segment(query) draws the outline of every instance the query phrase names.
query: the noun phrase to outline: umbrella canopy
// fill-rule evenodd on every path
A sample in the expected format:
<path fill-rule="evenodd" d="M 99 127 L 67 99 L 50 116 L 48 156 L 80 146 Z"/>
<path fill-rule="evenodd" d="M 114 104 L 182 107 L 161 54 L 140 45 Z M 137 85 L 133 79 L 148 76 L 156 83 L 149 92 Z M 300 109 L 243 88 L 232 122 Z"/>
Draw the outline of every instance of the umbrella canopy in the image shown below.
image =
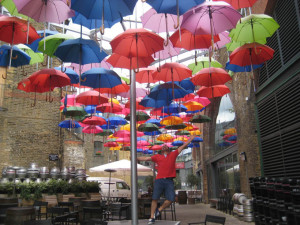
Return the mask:
<path fill-rule="evenodd" d="M 32 21 L 32 19 L 25 15 L 18 13 L 18 11 L 15 4 L 13 0 L 1 0 L 0 4 L 6 8 L 10 14 L 10 15 L 18 17 L 21 17 L 23 19 Z"/>
<path fill-rule="evenodd" d="M 136 121 L 144 121 L 149 119 L 150 117 L 146 112 L 140 111 L 136 111 Z M 126 120 L 130 120 L 130 114 L 128 114 L 125 118 Z"/>
<path fill-rule="evenodd" d="M 162 38 L 158 35 L 152 32 L 148 31 L 144 29 L 129 29 L 117 36 L 110 42 L 112 49 L 113 53 L 116 53 L 123 56 L 129 57 L 146 57 L 150 56 L 156 52 L 163 49 L 163 45 L 164 39 Z"/>
<path fill-rule="evenodd" d="M 215 1 L 224 1 L 228 3 L 236 9 L 239 10 L 237 9 L 252 7 L 255 3 L 258 0 L 212 0 Z"/>
<path fill-rule="evenodd" d="M 153 78 L 157 80 L 166 81 L 164 82 L 173 81 L 180 81 L 186 78 L 187 78 L 191 77 L 192 73 L 192 71 L 186 66 L 182 64 L 180 64 L 176 62 L 172 62 L 170 63 L 166 63 L 160 67 L 162 68 L 158 69 L 160 70 L 153 73 Z"/>
<path fill-rule="evenodd" d="M 191 78 L 187 78 L 183 80 L 178 82 L 178 84 L 182 87 L 187 91 L 190 93 L 193 93 L 195 89 L 195 85 L 194 85 L 192 81 L 191 83 Z M 173 82 L 176 83 L 177 85 L 177 82 Z"/>
<path fill-rule="evenodd" d="M 76 121 L 74 120 L 65 120 L 61 122 L 60 122 L 58 126 L 62 128 L 78 128 L 82 126 Z"/>
<path fill-rule="evenodd" d="M 36 63 L 40 63 L 44 61 L 44 55 L 42 53 L 38 53 L 34 52 L 31 48 L 26 45 L 22 44 L 19 44 L 15 46 L 27 53 L 30 57 L 31 58 L 29 64 L 31 65 Z"/>
<path fill-rule="evenodd" d="M 143 123 L 145 124 L 141 124 L 138 128 L 138 131 L 145 132 L 149 132 L 158 131 L 159 129 L 159 128 L 156 124 L 150 123 Z"/>
<path fill-rule="evenodd" d="M 211 58 L 210 67 L 209 64 L 209 58 L 207 57 L 199 57 L 196 62 L 188 65 L 188 67 L 192 70 L 192 74 L 196 74 L 199 71 L 204 68 L 212 67 L 221 68 L 224 66 L 213 58 Z"/>
<path fill-rule="evenodd" d="M 191 124 L 192 123 L 201 123 L 210 122 L 211 120 L 211 118 L 205 115 L 195 115 L 195 117 L 194 115 L 192 119 L 190 119 Z"/>
<path fill-rule="evenodd" d="M 188 92 L 180 86 L 176 84 L 172 84 L 171 82 L 168 82 L 161 84 L 154 87 L 150 92 L 148 96 L 156 100 L 163 99 L 167 99 L 165 100 L 171 101 L 174 99 L 181 98 L 188 94 Z"/>
<path fill-rule="evenodd" d="M 141 101 L 138 99 L 141 98 L 147 95 L 148 91 L 148 90 L 142 87 L 136 87 L 136 102 L 137 102 Z M 128 90 L 127 92 L 123 92 L 118 95 L 125 98 L 130 98 L 130 91 Z M 130 108 L 129 106 L 131 105 L 128 105 L 128 108 Z M 129 102 L 128 104 L 130 104 Z M 127 106 L 127 103 L 126 104 Z"/>
<path fill-rule="evenodd" d="M 103 129 L 101 127 L 94 125 L 89 125 L 91 126 L 84 127 L 82 130 L 83 133 L 94 134 L 103 132 Z"/>
<path fill-rule="evenodd" d="M 152 55 L 154 58 L 158 58 L 160 60 L 167 59 L 171 57 L 179 55 L 181 48 L 173 46 L 172 42 L 168 41 L 167 40 L 167 44 L 164 44 L 164 49 L 160 51 L 159 51 Z"/>
<path fill-rule="evenodd" d="M 175 125 L 182 124 L 183 122 L 183 121 L 180 117 L 174 116 L 169 116 L 167 117 L 166 117 L 160 121 L 160 124 L 163 125 Z"/>
<path fill-rule="evenodd" d="M 150 65 L 154 60 L 152 56 L 142 57 L 136 58 L 138 57 L 128 57 L 113 53 L 107 60 L 107 62 L 111 64 L 113 67 L 120 68 L 125 68 L 130 70 L 132 69 L 136 69 L 140 67 L 146 67 Z"/>
<path fill-rule="evenodd" d="M 16 46 L 2 45 L 0 48 L 0 66 L 5 67 L 9 66 L 10 62 L 10 55 L 11 57 L 11 65 L 12 67 L 16 67 L 25 65 L 29 65 L 31 58 L 27 53 L 20 49 Z M 11 52 L 12 50 L 12 54 Z"/>
<path fill-rule="evenodd" d="M 222 85 L 231 80 L 232 80 L 231 76 L 223 69 L 221 68 L 217 68 L 211 67 L 213 68 L 205 68 L 201 70 L 191 78 L 191 81 L 196 85 L 209 87 L 210 86 L 218 85 Z"/>
<path fill-rule="evenodd" d="M 128 123 L 124 118 L 117 116 L 110 116 L 107 120 L 110 125 L 124 125 Z"/>
<path fill-rule="evenodd" d="M 120 104 L 110 103 L 106 103 L 99 105 L 95 108 L 98 110 L 102 112 L 103 113 L 114 113 L 122 111 L 122 106 L 118 105 Z"/>
<path fill-rule="evenodd" d="M 104 171 L 107 169 L 113 169 L 117 171 L 130 171 L 131 169 L 131 162 L 128 160 L 122 159 L 124 160 L 121 160 L 110 163 L 95 167 L 93 167 L 88 170 L 91 172 L 99 172 Z M 152 169 L 148 167 L 144 166 L 140 164 L 137 164 L 137 171 L 141 172 L 145 172 L 152 171 Z"/>
<path fill-rule="evenodd" d="M 60 59 L 64 62 L 70 62 L 79 64 L 83 65 L 84 64 L 95 63 L 99 63 L 108 55 L 103 51 L 101 51 L 99 46 L 94 40 L 90 40 L 80 38 L 76 39 L 67 40 L 60 44 L 57 48 L 54 54 L 54 55 Z"/>
<path fill-rule="evenodd" d="M 106 103 L 108 102 L 108 98 L 102 94 L 99 93 L 99 92 L 92 90 L 90 91 L 88 91 L 80 93 L 76 98 L 76 102 L 79 103 L 81 103 L 85 105 L 97 105 L 101 104 Z"/>
<path fill-rule="evenodd" d="M 201 111 L 204 107 L 202 104 L 195 101 L 189 101 L 185 103 L 182 104 L 187 107 L 187 111 L 189 112 L 190 111 L 194 112 L 195 111 Z"/>
<path fill-rule="evenodd" d="M 136 74 L 136 81 L 140 83 L 154 83 L 158 81 L 153 78 L 153 72 L 157 71 L 155 67 L 148 67 L 146 68 L 140 68 L 139 72 L 137 73 Z"/>
<path fill-rule="evenodd" d="M 99 125 L 97 126 L 105 125 L 107 123 L 105 119 L 101 117 L 97 116 L 90 116 L 92 117 L 88 117 L 81 122 L 88 125 Z"/>
<path fill-rule="evenodd" d="M 86 115 L 86 113 L 83 107 L 71 106 L 72 107 L 68 107 L 66 110 L 66 111 L 63 112 L 65 116 L 66 115 L 68 117 L 73 117 L 71 118 L 77 117 L 81 117 Z"/>
<path fill-rule="evenodd" d="M 171 104 L 165 107 L 163 107 L 162 112 L 169 114 L 174 113 L 178 113 L 187 111 L 187 109 L 184 105 L 176 103 L 171 103 Z"/>
<path fill-rule="evenodd" d="M 14 0 L 15 3 L 19 13 L 21 13 L 30 17 L 34 19 L 35 21 L 40 22 L 44 22 L 61 23 L 67 19 L 74 16 L 75 15 L 74 11 L 70 9 L 66 2 L 67 1 L 55 0 L 50 0 L 52 1 L 45 0 L 41 1 L 29 0 Z"/>
<path fill-rule="evenodd" d="M 235 72 L 251 72 L 251 71 L 261 67 L 265 64 L 264 63 L 257 65 L 253 65 L 241 66 L 233 64 L 230 63 L 230 61 L 226 63 L 225 69 Z"/>
<path fill-rule="evenodd" d="M 243 18 L 236 24 L 236 28 L 231 30 L 231 31 L 229 35 L 233 41 L 238 42 L 246 42 L 248 43 L 264 41 L 267 37 L 271 37 L 274 33 L 279 27 L 279 24 L 271 17 L 267 15 L 263 14 L 252 14 Z"/>
<path fill-rule="evenodd" d="M 81 83 L 82 85 L 94 88 L 111 88 L 122 84 L 121 79 L 117 73 L 115 71 L 102 68 L 93 68 L 87 71 L 82 74 L 82 79 L 83 81 Z"/>
<path fill-rule="evenodd" d="M 0 18 L 0 40 L 10 44 L 12 45 L 14 44 L 27 43 L 27 37 L 28 39 L 28 43 L 32 43 L 35 40 L 39 38 L 39 36 L 33 26 L 29 25 L 29 27 L 28 32 L 27 32 L 23 32 L 28 30 L 27 29 L 28 24 L 26 20 L 20 19 L 16 17 L 11 17 L 2 15 Z"/>
<path fill-rule="evenodd" d="M 62 71 L 70 78 L 71 82 L 71 84 L 75 84 L 79 83 L 79 76 L 75 71 L 70 68 L 62 67 L 54 67 L 54 69 Z"/>
<path fill-rule="evenodd" d="M 214 86 L 208 87 L 204 87 L 204 86 L 199 89 L 196 93 L 201 97 L 205 97 L 209 98 L 220 97 L 226 94 L 230 93 L 230 92 L 229 88 L 225 85 L 216 85 Z"/>

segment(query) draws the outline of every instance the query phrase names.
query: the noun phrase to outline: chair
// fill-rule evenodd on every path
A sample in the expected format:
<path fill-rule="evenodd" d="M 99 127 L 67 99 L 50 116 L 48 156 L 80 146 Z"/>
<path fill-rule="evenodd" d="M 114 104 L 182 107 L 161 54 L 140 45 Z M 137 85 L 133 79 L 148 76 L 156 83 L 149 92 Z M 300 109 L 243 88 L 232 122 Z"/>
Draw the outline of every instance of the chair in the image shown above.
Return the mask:
<path fill-rule="evenodd" d="M 53 208 L 49 208 L 48 211 L 48 212 L 53 223 L 54 223 L 54 221 L 57 216 L 68 215 L 69 211 L 69 208 L 57 207 L 51 207 Z"/>
<path fill-rule="evenodd" d="M 67 208 L 69 208 L 69 211 L 74 211 L 74 202 L 68 202 L 70 201 L 66 202 L 58 202 L 58 207 Z"/>
<path fill-rule="evenodd" d="M 24 225 L 52 225 L 52 224 L 51 220 L 27 220 L 29 221 L 24 221 Z"/>
<path fill-rule="evenodd" d="M 108 216 L 108 220 L 126 220 L 130 218 L 129 214 L 131 213 L 129 211 L 130 205 L 122 206 L 121 204 L 117 203 L 113 203 L 109 205 L 108 208 L 109 215 Z"/>
<path fill-rule="evenodd" d="M 41 220 L 42 219 L 42 215 L 45 215 L 47 221 L 48 215 L 48 202 L 40 201 L 35 200 L 33 206 L 36 210 L 36 215 L 38 220 Z"/>
<path fill-rule="evenodd" d="M 175 202 L 172 202 L 170 206 L 164 209 L 161 213 L 164 213 L 165 221 L 166 219 L 166 214 L 167 212 L 171 212 L 171 215 L 172 221 L 176 221 L 176 213 L 175 206 Z"/>
<path fill-rule="evenodd" d="M 69 214 L 64 214 L 66 215 L 62 215 L 54 217 L 53 221 L 52 219 L 52 224 L 55 225 L 68 225 L 69 223 L 68 218 L 69 220 Z"/>
<path fill-rule="evenodd" d="M 82 207 L 100 207 L 101 205 L 99 200 L 89 200 L 87 201 L 82 201 L 81 204 Z"/>
<path fill-rule="evenodd" d="M 103 218 L 103 208 L 101 207 L 83 207 L 83 220 L 86 221 L 88 219 L 95 219 L 102 220 Z"/>
<path fill-rule="evenodd" d="M 206 225 L 208 221 L 209 222 L 219 224 L 225 225 L 225 222 L 226 218 L 224 217 L 210 215 L 206 215 L 205 220 L 206 221 L 200 222 L 196 222 L 188 223 L 188 225 L 199 224 L 204 224 Z"/>

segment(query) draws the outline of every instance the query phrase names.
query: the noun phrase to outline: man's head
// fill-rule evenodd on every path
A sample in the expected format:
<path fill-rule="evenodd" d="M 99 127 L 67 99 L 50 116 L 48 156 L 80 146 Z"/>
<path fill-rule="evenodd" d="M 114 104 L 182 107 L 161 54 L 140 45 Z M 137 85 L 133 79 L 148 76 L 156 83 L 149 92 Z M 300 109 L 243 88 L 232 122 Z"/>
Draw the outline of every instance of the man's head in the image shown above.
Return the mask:
<path fill-rule="evenodd" d="M 170 150 L 169 146 L 165 145 L 163 145 L 162 148 L 162 152 L 166 152 L 166 153 L 170 151 Z"/>

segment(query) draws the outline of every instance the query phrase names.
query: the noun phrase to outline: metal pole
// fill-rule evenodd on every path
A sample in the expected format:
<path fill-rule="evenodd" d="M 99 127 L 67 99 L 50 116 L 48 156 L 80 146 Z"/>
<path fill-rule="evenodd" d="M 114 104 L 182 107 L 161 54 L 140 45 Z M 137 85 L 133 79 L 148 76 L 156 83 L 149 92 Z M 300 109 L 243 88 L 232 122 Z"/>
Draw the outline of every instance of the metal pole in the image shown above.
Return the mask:
<path fill-rule="evenodd" d="M 137 225 L 138 223 L 138 204 L 137 173 L 137 149 L 136 128 L 136 100 L 135 102 L 136 96 L 136 81 L 135 72 L 131 71 L 130 75 L 131 80 L 130 91 L 130 129 L 131 153 L 131 201 L 132 213 L 131 211 L 132 223 L 133 225 Z"/>

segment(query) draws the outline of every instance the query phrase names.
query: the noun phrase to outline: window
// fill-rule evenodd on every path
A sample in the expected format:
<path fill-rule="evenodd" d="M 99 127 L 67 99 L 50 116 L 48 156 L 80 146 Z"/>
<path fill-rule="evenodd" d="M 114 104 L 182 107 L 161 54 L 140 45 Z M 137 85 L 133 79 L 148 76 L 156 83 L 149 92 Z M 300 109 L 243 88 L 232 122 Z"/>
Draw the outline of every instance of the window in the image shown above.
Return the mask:
<path fill-rule="evenodd" d="M 103 156 L 103 151 L 104 145 L 103 147 L 103 142 L 99 141 L 94 141 L 94 152 L 95 156 Z"/>
<path fill-rule="evenodd" d="M 116 185 L 117 189 L 125 189 L 130 190 L 129 186 L 125 183 L 123 182 L 116 182 Z"/>

